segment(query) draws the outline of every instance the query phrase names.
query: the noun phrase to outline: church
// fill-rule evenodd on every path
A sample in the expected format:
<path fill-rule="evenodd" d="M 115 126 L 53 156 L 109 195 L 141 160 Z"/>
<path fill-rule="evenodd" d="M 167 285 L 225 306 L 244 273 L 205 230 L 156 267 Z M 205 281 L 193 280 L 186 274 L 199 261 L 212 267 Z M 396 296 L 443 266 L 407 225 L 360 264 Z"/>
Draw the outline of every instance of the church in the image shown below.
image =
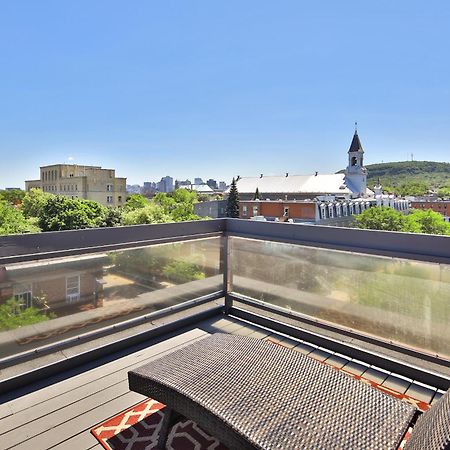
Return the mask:
<path fill-rule="evenodd" d="M 364 165 L 364 151 L 356 128 L 348 152 L 348 164 L 344 173 L 328 174 L 321 174 L 317 172 L 311 175 L 291 175 L 287 173 L 283 176 L 266 176 L 262 174 L 258 177 L 237 177 L 236 182 L 240 200 L 254 200 L 257 189 L 261 200 L 300 200 L 313 199 L 324 196 L 339 199 L 348 199 L 364 197 L 371 197 L 375 194 L 367 186 L 367 171 Z"/>

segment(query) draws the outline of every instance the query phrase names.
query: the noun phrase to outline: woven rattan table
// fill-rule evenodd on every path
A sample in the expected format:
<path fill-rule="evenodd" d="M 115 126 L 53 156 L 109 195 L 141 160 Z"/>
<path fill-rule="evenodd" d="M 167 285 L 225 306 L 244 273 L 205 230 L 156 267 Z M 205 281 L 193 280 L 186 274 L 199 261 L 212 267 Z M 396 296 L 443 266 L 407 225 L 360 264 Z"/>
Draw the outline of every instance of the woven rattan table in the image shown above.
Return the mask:
<path fill-rule="evenodd" d="M 362 382 L 291 349 L 253 338 L 222 334 L 214 334 L 154 361 L 129 373 L 130 389 L 160 401 L 179 414 L 196 422 L 209 433 L 218 439 L 231 450 L 242 449 L 396 449 L 416 411 L 414 407 L 385 394 Z M 168 427 L 169 413 L 162 430 Z"/>

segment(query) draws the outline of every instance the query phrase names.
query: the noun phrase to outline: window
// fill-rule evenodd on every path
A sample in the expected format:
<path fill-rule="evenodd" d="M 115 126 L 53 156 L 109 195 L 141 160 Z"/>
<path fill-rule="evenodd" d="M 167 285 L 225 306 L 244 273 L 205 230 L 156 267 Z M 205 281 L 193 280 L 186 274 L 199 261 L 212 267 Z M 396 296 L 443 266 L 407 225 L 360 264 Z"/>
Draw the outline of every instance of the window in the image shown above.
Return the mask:
<path fill-rule="evenodd" d="M 253 206 L 253 216 L 257 216 L 258 214 L 258 206 Z"/>
<path fill-rule="evenodd" d="M 122 202 L 122 196 L 118 196 L 118 202 Z"/>
<path fill-rule="evenodd" d="M 25 310 L 23 309 L 29 308 L 33 306 L 32 301 L 32 287 L 31 283 L 21 283 L 23 284 L 16 285 L 13 290 L 15 299 L 18 301 L 20 309 Z"/>
<path fill-rule="evenodd" d="M 109 184 L 105 187 L 108 189 L 105 189 L 109 192 L 112 192 L 113 188 L 113 186 Z"/>
<path fill-rule="evenodd" d="M 74 276 L 70 276 L 66 277 L 66 303 L 75 303 L 79 301 L 80 299 L 80 278 L 79 274 Z"/>
<path fill-rule="evenodd" d="M 113 201 L 113 197 L 111 196 L 107 196 L 107 203 L 112 203 Z"/>
<path fill-rule="evenodd" d="M 285 217 L 289 217 L 289 207 L 284 207 L 284 209 L 283 216 Z"/>
<path fill-rule="evenodd" d="M 334 218 L 334 216 L 333 205 L 329 205 L 328 207 L 329 211 L 329 216 L 330 218 Z"/>
<path fill-rule="evenodd" d="M 242 208 L 242 212 L 243 216 L 247 216 L 247 207 L 245 204 Z"/>

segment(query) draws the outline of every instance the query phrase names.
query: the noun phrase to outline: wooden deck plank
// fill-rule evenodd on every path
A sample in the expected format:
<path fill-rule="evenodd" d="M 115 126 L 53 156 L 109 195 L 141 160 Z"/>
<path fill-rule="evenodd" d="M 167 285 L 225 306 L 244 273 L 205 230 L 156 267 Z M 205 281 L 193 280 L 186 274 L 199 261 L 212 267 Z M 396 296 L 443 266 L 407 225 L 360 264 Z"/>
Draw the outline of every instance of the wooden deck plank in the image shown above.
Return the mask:
<path fill-rule="evenodd" d="M 17 436 L 23 441 L 23 437 L 30 438 L 78 414 L 79 409 L 84 410 L 96 405 L 101 404 L 103 399 L 113 398 L 128 392 L 127 372 L 130 368 L 139 366 L 149 360 L 154 359 L 177 348 L 180 348 L 194 341 L 204 337 L 208 334 L 198 329 L 182 334 L 166 341 L 162 342 L 124 358 L 128 363 L 124 368 L 122 363 L 117 371 L 113 365 L 108 364 L 105 375 L 105 367 L 101 366 L 94 370 L 99 378 L 87 381 L 81 377 L 77 378 L 78 386 L 68 385 L 73 388 L 60 394 L 60 388 L 58 384 L 45 388 L 49 399 L 38 403 L 33 403 L 35 396 L 29 395 L 26 401 L 19 399 L 21 406 L 25 408 L 12 415 L 0 420 L 0 441 L 17 444 Z M 136 354 L 141 356 L 138 360 Z"/>
<path fill-rule="evenodd" d="M 17 413 L 31 407 L 68 392 L 72 392 L 76 388 L 82 385 L 91 383 L 98 380 L 103 377 L 127 368 L 144 360 L 148 357 L 171 349 L 200 337 L 208 335 L 204 330 L 196 329 L 187 332 L 157 343 L 149 347 L 123 357 L 69 378 L 31 393 L 10 401 L 1 406 L 11 408 L 13 413 Z"/>
<path fill-rule="evenodd" d="M 41 433 L 55 428 L 63 423 L 71 420 L 82 415 L 111 400 L 123 396 L 128 390 L 128 380 L 122 380 L 121 382 L 100 391 L 78 402 L 73 403 L 43 416 L 35 420 L 29 422 L 17 428 L 12 429 L 1 436 L 1 439 L 9 443 L 9 446 L 16 445 Z"/>
<path fill-rule="evenodd" d="M 100 377 L 93 383 L 82 384 L 75 388 L 58 396 L 49 398 L 49 399 L 38 404 L 33 404 L 23 410 L 19 411 L 13 415 L 5 418 L 0 422 L 1 427 L 0 436 L 10 430 L 14 429 L 73 404 L 89 397 L 105 389 L 116 385 L 126 379 L 128 370 L 130 370 L 157 358 L 174 350 L 189 344 L 194 341 L 202 338 L 204 335 L 189 340 L 164 351 L 157 351 L 152 347 L 148 348 L 149 354 L 144 358 L 126 367 L 105 376 Z M 156 352 L 150 352 L 153 348 Z"/>
<path fill-rule="evenodd" d="M 85 430 L 80 433 L 73 436 L 63 442 L 57 444 L 56 446 L 52 447 L 52 450 L 63 450 L 86 449 L 90 449 L 103 448 L 99 443 L 95 437 L 91 434 L 90 430 Z"/>
<path fill-rule="evenodd" d="M 10 448 L 25 450 L 47 449 L 55 446 L 67 440 L 67 437 L 76 435 L 83 431 L 87 430 L 111 416 L 137 403 L 145 398 L 141 395 L 130 391 L 125 394 L 100 405 L 97 407 L 86 412 L 80 411 L 80 415 L 68 420 L 53 428 L 34 436 L 30 439 L 23 441 L 19 445 L 6 447 L 6 450 Z M 73 448 L 79 448 L 78 446 Z"/>

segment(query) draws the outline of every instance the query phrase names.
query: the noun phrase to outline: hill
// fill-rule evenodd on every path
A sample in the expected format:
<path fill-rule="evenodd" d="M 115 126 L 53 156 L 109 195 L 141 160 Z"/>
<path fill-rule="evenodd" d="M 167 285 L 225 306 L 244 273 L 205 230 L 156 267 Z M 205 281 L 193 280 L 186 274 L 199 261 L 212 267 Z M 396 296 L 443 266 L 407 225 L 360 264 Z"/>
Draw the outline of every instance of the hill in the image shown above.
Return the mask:
<path fill-rule="evenodd" d="M 426 184 L 431 189 L 436 190 L 446 186 L 450 186 L 450 163 L 427 161 L 402 161 L 400 162 L 394 162 L 366 165 L 368 172 L 368 186 L 372 188 L 379 178 L 383 187 L 394 187 L 406 184 Z M 344 172 L 343 169 L 340 173 Z"/>

